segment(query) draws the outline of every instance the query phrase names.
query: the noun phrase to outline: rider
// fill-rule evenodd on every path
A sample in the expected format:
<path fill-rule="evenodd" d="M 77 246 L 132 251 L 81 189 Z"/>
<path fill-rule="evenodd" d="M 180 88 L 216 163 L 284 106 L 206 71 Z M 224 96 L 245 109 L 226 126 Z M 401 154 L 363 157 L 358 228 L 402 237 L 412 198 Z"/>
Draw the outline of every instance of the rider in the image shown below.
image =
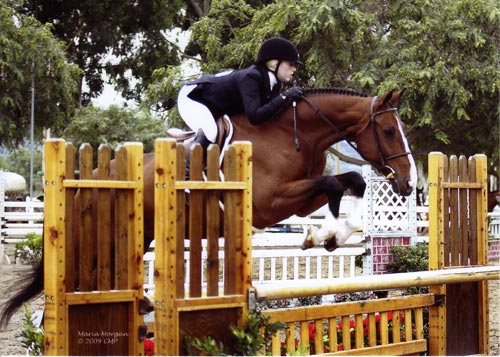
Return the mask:
<path fill-rule="evenodd" d="M 205 150 L 210 143 L 215 143 L 217 138 L 217 128 L 215 120 L 224 115 L 232 115 L 244 112 L 251 124 L 257 125 L 269 119 L 282 110 L 290 99 L 298 99 L 302 94 L 301 88 L 295 86 L 280 94 L 281 84 L 291 81 L 298 64 L 302 64 L 296 47 L 289 41 L 283 38 L 272 38 L 263 42 L 258 53 L 256 63 L 245 69 L 206 75 L 194 81 L 188 83 L 181 88 L 178 98 L 178 107 L 181 117 L 190 128 L 197 132 L 194 142 L 200 144 Z"/>

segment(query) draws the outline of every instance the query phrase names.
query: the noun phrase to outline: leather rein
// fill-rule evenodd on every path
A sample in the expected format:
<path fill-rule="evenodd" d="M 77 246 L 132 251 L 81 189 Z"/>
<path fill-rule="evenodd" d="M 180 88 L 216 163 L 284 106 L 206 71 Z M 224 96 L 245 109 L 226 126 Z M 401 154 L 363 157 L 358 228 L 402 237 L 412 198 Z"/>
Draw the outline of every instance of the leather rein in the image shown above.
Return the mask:
<path fill-rule="evenodd" d="M 387 156 L 384 153 L 382 149 L 379 135 L 376 129 L 376 119 L 379 115 L 390 112 L 398 113 L 398 109 L 395 106 L 385 110 L 374 112 L 374 107 L 376 100 L 379 97 L 375 96 L 372 99 L 370 107 L 370 121 L 360 130 L 356 133 L 356 137 L 370 125 L 372 128 L 376 143 L 378 152 L 382 166 L 375 163 L 371 163 L 379 172 L 383 173 L 385 168 L 390 172 L 385 176 L 389 179 L 394 179 L 395 175 L 395 170 L 387 164 L 388 161 L 403 156 L 411 155 L 411 152 L 408 151 L 393 155 Z M 323 112 L 303 96 L 302 99 L 313 111 L 317 115 L 329 125 L 333 128 L 335 132 L 355 150 L 360 156 L 365 158 L 355 145 L 353 145 L 351 141 L 347 139 L 346 135 L 334 124 L 329 119 Z M 297 131 L 295 129 L 295 142 L 298 143 Z M 296 119 L 296 106 L 294 106 L 294 123 Z"/>

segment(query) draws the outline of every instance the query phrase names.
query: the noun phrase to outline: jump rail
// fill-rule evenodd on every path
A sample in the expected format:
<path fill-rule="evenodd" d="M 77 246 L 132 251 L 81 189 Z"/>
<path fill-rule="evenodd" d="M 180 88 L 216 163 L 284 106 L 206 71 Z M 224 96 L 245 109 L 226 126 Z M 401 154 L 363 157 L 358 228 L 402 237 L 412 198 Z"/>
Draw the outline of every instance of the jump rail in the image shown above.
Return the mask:
<path fill-rule="evenodd" d="M 500 266 L 485 266 L 483 267 L 476 267 L 454 268 L 438 270 L 404 273 L 389 274 L 378 276 L 375 280 L 373 276 L 359 276 L 351 278 L 340 278 L 329 284 L 325 284 L 325 282 L 309 281 L 301 282 L 300 287 L 292 283 L 276 283 L 272 285 L 258 285 L 253 287 L 252 292 L 255 297 L 255 301 L 266 301 L 282 299 L 290 299 L 298 297 L 367 291 L 397 289 L 401 289 L 413 287 L 422 287 L 441 284 L 451 284 L 473 282 L 477 282 L 487 280 L 500 280 Z"/>

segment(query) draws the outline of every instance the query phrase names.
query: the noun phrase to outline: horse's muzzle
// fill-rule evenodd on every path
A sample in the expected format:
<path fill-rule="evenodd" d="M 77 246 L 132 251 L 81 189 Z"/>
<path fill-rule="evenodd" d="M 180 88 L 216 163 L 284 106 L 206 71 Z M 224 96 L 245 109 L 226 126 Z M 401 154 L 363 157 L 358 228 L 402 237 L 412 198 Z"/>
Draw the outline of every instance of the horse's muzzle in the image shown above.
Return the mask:
<path fill-rule="evenodd" d="M 395 177 L 388 179 L 391 184 L 393 191 L 398 194 L 402 196 L 410 196 L 413 191 L 413 187 L 410 183 L 410 179 L 405 181 L 400 185 L 398 181 Z"/>

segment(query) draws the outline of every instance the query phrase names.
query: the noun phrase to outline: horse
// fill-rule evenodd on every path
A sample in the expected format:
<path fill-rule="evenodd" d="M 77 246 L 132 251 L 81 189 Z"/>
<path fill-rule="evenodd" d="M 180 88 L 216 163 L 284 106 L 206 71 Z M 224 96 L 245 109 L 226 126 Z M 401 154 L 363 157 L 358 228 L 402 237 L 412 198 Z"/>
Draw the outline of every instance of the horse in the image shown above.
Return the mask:
<path fill-rule="evenodd" d="M 402 92 L 390 91 L 381 96 L 371 96 L 346 89 L 329 88 L 304 90 L 303 98 L 266 122 L 256 126 L 251 125 L 243 113 L 231 118 L 235 130 L 231 141 L 244 140 L 252 142 L 253 180 L 253 226 L 257 229 L 263 229 L 293 215 L 306 216 L 327 203 L 332 215 L 321 228 L 309 231 L 304 242 L 303 249 L 322 244 L 330 251 L 345 243 L 348 237 L 361 226 L 362 200 L 366 185 L 361 175 L 355 171 L 332 176 L 323 174 L 326 164 L 326 151 L 335 143 L 345 140 L 351 144 L 361 156 L 380 172 L 388 177 L 395 192 L 405 196 L 410 195 L 417 183 L 416 167 L 404 131 L 404 126 L 399 117 L 397 107 Z M 154 153 L 144 154 L 144 247 L 148 247 L 154 237 Z M 42 290 L 39 281 L 43 281 L 43 263 L 13 298 L 5 306 L 0 322 L 5 323 L 22 304 Z M 340 201 L 346 189 L 352 193 L 351 206 L 344 224 L 338 220 Z"/>

